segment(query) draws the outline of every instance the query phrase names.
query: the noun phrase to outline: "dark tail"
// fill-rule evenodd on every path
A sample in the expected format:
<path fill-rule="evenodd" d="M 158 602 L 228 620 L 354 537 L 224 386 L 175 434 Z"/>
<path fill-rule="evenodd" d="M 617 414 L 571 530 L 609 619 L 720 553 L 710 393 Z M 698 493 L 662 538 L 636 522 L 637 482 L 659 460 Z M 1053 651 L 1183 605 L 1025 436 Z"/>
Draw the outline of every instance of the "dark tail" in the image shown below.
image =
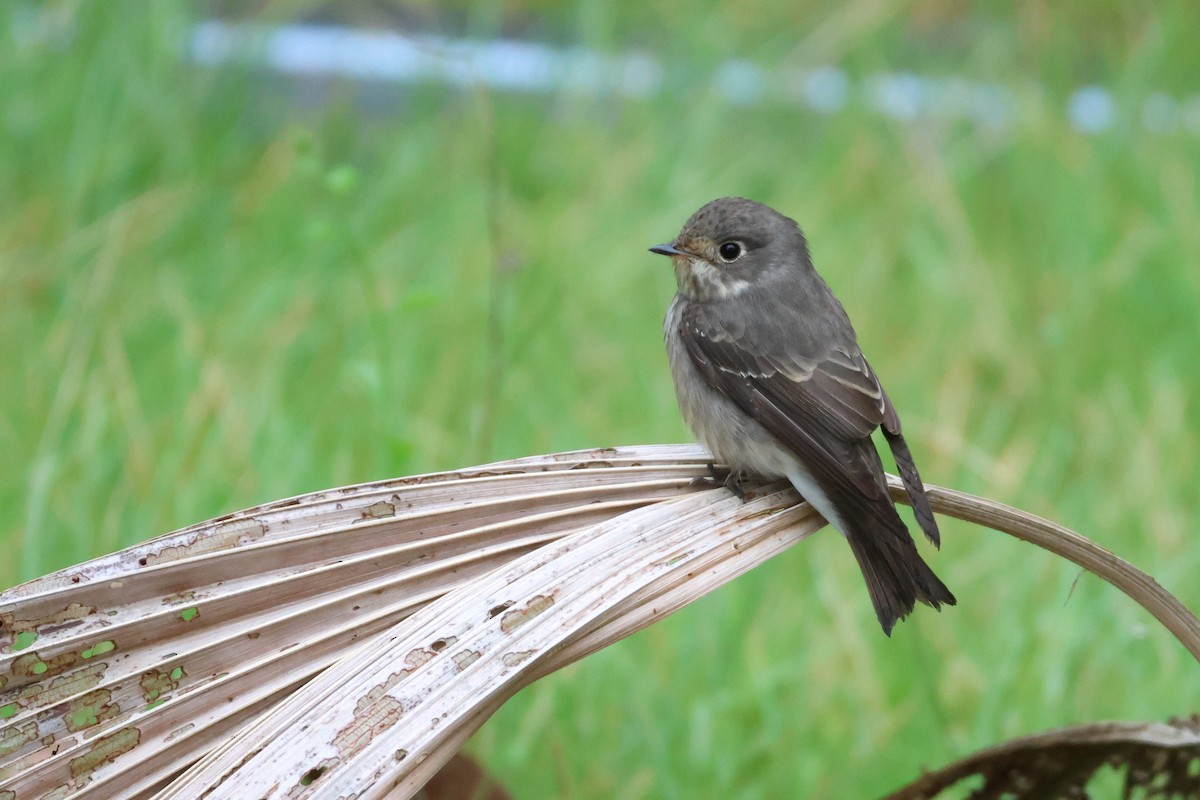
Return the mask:
<path fill-rule="evenodd" d="M 930 542 L 936 547 L 940 547 L 940 533 L 912 455 L 901 433 L 890 433 L 885 426 L 883 431 L 894 457 L 913 510 L 915 518 Z"/>
<path fill-rule="evenodd" d="M 876 527 L 846 531 L 846 537 L 862 571 L 878 619 L 885 633 L 889 636 L 896 622 L 911 613 L 917 600 L 938 609 L 943 605 L 956 605 L 956 598 L 920 556 L 902 520 L 897 516 L 891 529 L 882 530 Z"/>

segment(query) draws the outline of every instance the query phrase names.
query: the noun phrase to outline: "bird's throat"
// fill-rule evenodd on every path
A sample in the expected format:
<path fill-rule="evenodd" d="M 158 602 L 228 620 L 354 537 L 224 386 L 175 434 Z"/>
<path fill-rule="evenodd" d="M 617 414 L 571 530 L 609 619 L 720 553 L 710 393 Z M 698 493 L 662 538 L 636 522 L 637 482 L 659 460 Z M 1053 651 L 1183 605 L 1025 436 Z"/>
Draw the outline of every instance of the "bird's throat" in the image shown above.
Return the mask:
<path fill-rule="evenodd" d="M 733 278 L 706 260 L 694 257 L 681 257 L 677 256 L 672 259 L 679 293 L 690 299 L 700 301 L 711 301 L 722 300 L 740 294 L 751 286 L 747 281 L 737 278 Z"/>

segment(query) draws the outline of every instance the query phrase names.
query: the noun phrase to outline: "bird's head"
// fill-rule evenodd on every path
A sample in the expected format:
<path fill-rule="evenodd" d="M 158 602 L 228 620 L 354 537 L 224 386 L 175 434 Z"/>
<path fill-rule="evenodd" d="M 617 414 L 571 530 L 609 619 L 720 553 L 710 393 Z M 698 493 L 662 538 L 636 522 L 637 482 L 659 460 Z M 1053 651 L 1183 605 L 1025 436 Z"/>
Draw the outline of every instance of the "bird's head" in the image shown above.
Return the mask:
<path fill-rule="evenodd" d="M 726 197 L 709 202 L 692 215 L 672 242 L 649 248 L 651 252 L 672 257 L 679 293 L 693 300 L 703 302 L 716 301 L 740 294 L 751 287 L 810 264 L 807 248 L 803 235 L 795 222 L 765 205 L 739 197 Z"/>

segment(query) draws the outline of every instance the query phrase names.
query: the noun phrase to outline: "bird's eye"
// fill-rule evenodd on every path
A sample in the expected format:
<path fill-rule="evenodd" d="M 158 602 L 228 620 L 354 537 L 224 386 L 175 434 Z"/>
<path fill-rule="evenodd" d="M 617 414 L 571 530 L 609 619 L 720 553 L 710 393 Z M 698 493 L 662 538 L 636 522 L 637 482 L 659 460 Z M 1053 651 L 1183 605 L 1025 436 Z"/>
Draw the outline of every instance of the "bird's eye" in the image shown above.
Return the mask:
<path fill-rule="evenodd" d="M 741 243 L 734 241 L 728 241 L 720 245 L 718 249 L 718 253 L 722 260 L 726 262 L 733 262 L 743 255 L 744 249 Z"/>

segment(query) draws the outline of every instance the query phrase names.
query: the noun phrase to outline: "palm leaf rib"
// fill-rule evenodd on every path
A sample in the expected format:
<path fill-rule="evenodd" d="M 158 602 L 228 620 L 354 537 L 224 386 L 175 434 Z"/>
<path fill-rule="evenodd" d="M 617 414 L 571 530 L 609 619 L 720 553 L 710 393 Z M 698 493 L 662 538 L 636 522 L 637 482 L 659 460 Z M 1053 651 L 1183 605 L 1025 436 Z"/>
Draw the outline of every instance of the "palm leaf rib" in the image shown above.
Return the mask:
<path fill-rule="evenodd" d="M 699 480 L 711 474 L 708 454 L 697 446 L 643 446 L 557 454 L 314 493 L 211 520 L 0 593 L 0 768 L 0 796 L 101 798 L 410 797 L 508 697 L 523 686 L 644 627 L 793 545 L 825 523 L 788 488 L 767 486 L 745 503 Z M 1200 659 L 1200 622 L 1146 575 L 1066 529 L 989 501 L 930 487 L 933 509 L 1013 533 L 1096 571 L 1146 606 Z M 899 480 L 892 480 L 893 496 L 908 498 Z"/>

